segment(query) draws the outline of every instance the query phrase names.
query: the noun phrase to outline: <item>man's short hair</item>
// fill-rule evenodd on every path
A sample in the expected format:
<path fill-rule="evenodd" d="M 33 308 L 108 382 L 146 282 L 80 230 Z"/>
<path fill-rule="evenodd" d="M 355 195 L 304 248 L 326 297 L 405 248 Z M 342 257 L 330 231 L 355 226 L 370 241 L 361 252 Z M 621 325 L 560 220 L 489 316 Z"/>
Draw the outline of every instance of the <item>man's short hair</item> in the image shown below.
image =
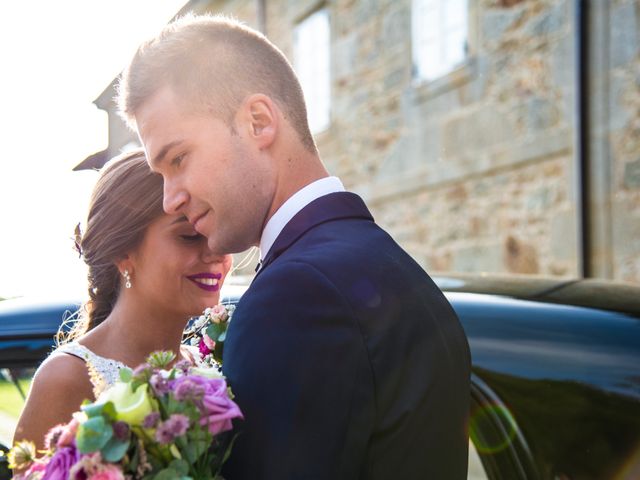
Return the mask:
<path fill-rule="evenodd" d="M 309 150 L 315 153 L 316 147 L 308 125 L 306 107 L 302 90 L 293 68 L 282 52 L 261 33 L 229 17 L 217 15 L 193 15 L 189 14 L 170 23 L 155 37 L 141 44 L 127 68 L 121 76 L 118 87 L 118 102 L 122 116 L 130 126 L 135 126 L 135 113 L 151 96 L 164 86 L 169 87 L 195 110 L 213 114 L 231 127 L 233 119 L 241 103 L 249 94 L 262 93 L 272 98 L 283 112 L 286 119 L 296 131 L 302 143 Z"/>

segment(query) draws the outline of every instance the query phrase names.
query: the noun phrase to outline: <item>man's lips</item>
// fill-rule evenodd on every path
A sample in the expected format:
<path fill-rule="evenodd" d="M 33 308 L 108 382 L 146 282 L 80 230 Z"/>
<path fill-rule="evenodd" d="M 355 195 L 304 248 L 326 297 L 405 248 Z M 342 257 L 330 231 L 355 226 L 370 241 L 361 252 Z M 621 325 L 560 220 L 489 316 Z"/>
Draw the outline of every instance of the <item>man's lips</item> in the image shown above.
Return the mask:
<path fill-rule="evenodd" d="M 186 277 L 190 280 L 200 288 L 210 292 L 219 290 L 219 282 L 222 277 L 222 273 L 214 273 L 204 272 L 188 276 Z"/>

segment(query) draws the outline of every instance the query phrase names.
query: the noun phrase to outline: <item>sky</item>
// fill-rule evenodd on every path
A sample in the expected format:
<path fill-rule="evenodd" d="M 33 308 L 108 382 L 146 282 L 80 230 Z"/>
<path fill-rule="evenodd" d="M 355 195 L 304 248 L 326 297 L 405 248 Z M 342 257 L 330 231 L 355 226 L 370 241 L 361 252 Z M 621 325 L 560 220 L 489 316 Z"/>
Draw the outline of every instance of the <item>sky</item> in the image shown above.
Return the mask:
<path fill-rule="evenodd" d="M 87 156 L 107 147 L 107 115 L 92 103 L 126 64 L 140 42 L 155 33 L 185 4 L 184 0 L 32 0 L 28 2 L 4 2 L 0 10 L 4 25 L 0 31 L 0 152 L 0 297 L 30 296 L 84 298 L 86 289 L 86 269 L 73 248 L 72 236 L 75 225 L 85 220 L 89 196 L 97 177 L 96 172 L 73 172 L 72 168 Z"/>

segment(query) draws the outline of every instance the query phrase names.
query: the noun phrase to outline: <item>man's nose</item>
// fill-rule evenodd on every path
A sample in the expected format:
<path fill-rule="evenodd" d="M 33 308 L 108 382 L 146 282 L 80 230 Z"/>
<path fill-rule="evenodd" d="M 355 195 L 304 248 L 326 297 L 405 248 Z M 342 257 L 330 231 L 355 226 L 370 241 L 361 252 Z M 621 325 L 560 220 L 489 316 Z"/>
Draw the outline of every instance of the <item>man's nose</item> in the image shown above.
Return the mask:
<path fill-rule="evenodd" d="M 185 206 L 188 200 L 188 195 L 184 190 L 171 182 L 164 181 L 163 196 L 163 208 L 166 214 L 173 214 L 180 213 Z"/>
<path fill-rule="evenodd" d="M 208 246 L 205 242 L 201 252 L 202 261 L 206 263 L 223 263 L 226 259 L 226 255 L 213 252 Z"/>

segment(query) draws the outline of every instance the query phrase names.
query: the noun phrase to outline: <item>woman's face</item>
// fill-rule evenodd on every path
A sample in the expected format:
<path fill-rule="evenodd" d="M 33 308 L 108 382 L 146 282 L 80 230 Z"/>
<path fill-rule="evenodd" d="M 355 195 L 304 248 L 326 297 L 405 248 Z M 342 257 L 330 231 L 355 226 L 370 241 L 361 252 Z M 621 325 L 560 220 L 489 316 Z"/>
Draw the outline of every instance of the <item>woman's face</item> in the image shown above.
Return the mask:
<path fill-rule="evenodd" d="M 231 266 L 232 260 L 231 255 L 217 255 L 209 250 L 206 238 L 196 232 L 184 216 L 174 215 L 163 215 L 150 224 L 140 246 L 129 255 L 131 282 L 131 293 L 135 293 L 138 298 L 155 306 L 170 314 L 187 317 L 198 315 L 206 308 L 218 304 L 220 288 Z"/>

